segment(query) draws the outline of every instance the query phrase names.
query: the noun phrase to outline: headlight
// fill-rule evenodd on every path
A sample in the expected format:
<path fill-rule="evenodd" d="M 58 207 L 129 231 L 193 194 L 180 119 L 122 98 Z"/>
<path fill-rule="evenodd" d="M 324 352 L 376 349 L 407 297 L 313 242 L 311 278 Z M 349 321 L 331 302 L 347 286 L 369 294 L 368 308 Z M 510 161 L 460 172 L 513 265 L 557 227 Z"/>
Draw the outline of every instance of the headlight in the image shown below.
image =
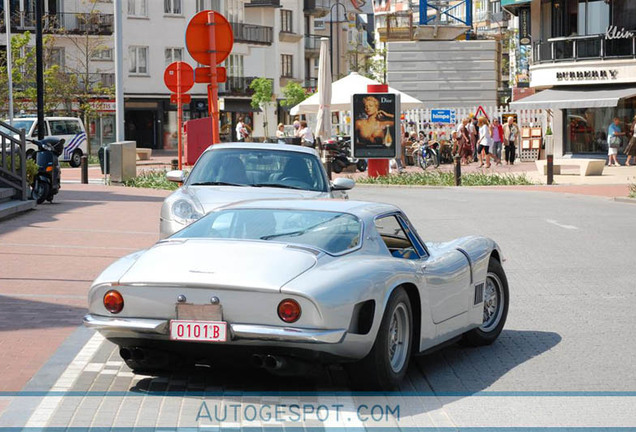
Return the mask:
<path fill-rule="evenodd" d="M 171 211 L 174 220 L 181 224 L 188 225 L 195 221 L 203 216 L 203 212 L 199 209 L 197 209 L 195 204 L 191 200 L 179 199 L 172 204 Z"/>

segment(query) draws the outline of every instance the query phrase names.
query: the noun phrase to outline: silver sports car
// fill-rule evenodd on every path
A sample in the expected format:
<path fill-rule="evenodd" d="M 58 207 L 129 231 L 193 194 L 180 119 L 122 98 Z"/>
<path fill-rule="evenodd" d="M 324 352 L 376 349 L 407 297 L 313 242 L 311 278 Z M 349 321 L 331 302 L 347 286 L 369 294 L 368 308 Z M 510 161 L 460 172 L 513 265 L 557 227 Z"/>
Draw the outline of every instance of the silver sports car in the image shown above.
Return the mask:
<path fill-rule="evenodd" d="M 184 182 L 185 185 L 166 198 L 161 209 L 160 226 L 161 239 L 167 237 L 217 207 L 242 200 L 268 198 L 347 198 L 346 191 L 352 188 L 355 183 L 352 179 L 339 178 L 330 183 L 316 151 L 307 147 L 279 144 L 237 143 L 211 145 L 200 157 L 187 178 L 183 171 L 172 171 L 167 174 L 168 179 L 177 182 Z"/>
<path fill-rule="evenodd" d="M 339 200 L 257 200 L 229 205 L 212 212 L 149 249 L 124 257 L 107 268 L 94 282 L 89 293 L 89 313 L 83 321 L 119 346 L 122 357 L 133 370 L 150 373 L 194 363 L 245 359 L 270 371 L 284 373 L 315 362 L 343 363 L 366 388 L 390 389 L 404 377 L 411 355 L 424 352 L 446 342 L 462 339 L 467 345 L 490 345 L 502 331 L 508 311 L 508 286 L 499 246 L 488 238 L 473 236 L 439 244 L 424 243 L 400 208 L 384 204 Z"/>

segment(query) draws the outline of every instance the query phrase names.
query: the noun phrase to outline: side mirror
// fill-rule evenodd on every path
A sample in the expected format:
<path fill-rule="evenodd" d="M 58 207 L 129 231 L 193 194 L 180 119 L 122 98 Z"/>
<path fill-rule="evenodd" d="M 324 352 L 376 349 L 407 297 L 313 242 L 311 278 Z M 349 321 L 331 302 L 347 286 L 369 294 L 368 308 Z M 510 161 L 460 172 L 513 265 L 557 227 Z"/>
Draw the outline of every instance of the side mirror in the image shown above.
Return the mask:
<path fill-rule="evenodd" d="M 334 180 L 332 184 L 332 190 L 348 190 L 352 189 L 355 185 L 355 181 L 351 179 L 347 178 L 339 177 Z"/>
<path fill-rule="evenodd" d="M 173 170 L 175 171 L 171 171 L 167 172 L 166 176 L 167 180 L 180 183 L 184 182 L 186 177 L 183 171 L 181 170 Z"/>

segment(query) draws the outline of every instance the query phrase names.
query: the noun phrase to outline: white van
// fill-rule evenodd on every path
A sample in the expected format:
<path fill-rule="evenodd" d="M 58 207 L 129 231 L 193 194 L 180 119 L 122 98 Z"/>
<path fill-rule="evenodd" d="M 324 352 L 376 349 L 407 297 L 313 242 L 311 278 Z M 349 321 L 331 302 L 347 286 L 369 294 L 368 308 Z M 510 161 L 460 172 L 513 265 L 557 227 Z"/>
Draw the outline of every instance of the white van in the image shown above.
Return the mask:
<path fill-rule="evenodd" d="M 73 167 L 79 167 L 81 162 L 82 155 L 86 154 L 88 142 L 87 135 L 81 119 L 72 117 L 45 117 L 45 128 L 44 137 L 48 137 L 65 138 L 64 150 L 59 161 L 66 161 Z M 25 137 L 28 139 L 37 139 L 38 133 L 37 117 L 21 117 L 13 119 L 13 127 L 19 129 L 25 129 Z M 26 151 L 28 158 L 37 150 L 37 146 L 27 141 Z M 8 119 L 4 121 L 8 124 Z"/>

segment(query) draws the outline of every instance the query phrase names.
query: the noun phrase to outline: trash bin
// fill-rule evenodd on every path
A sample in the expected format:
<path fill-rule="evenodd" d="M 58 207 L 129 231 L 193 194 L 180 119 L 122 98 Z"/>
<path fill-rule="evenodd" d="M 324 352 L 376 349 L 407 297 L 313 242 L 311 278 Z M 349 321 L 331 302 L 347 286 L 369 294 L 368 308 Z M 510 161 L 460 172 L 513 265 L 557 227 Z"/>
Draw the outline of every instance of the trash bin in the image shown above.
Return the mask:
<path fill-rule="evenodd" d="M 115 142 L 110 144 L 108 153 L 110 177 L 111 181 L 116 183 L 120 183 L 133 178 L 136 177 L 136 141 L 122 141 L 120 142 Z"/>
<path fill-rule="evenodd" d="M 109 150 L 108 146 L 101 146 L 98 151 L 98 156 L 102 175 L 103 174 L 110 174 L 110 157 Z M 106 167 L 105 161 L 106 163 L 105 158 L 107 159 L 108 164 Z"/>

